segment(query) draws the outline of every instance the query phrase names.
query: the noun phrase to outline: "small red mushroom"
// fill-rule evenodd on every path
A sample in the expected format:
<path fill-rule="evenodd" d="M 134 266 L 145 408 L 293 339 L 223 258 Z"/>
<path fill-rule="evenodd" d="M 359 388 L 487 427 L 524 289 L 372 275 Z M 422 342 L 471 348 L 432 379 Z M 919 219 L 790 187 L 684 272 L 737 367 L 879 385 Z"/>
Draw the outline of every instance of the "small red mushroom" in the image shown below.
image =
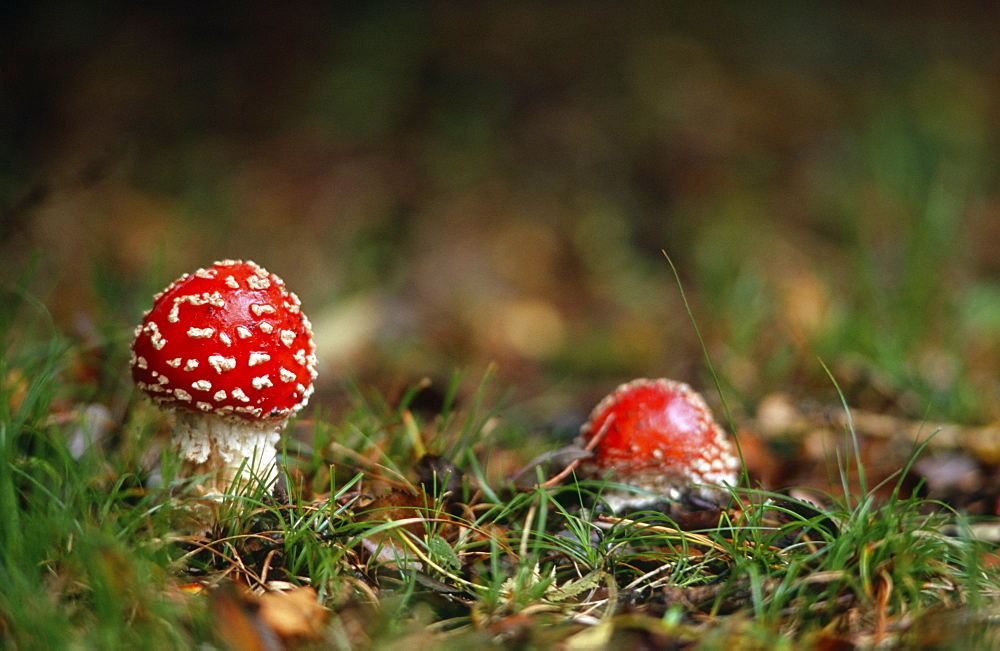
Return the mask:
<path fill-rule="evenodd" d="M 637 488 L 674 501 L 686 495 L 696 495 L 710 500 L 718 497 L 724 484 L 736 486 L 739 462 L 730 439 L 714 420 L 703 398 L 686 384 L 666 379 L 637 379 L 620 386 L 597 405 L 581 430 L 580 442 L 583 446 L 600 436 L 593 448 L 593 455 L 580 464 L 580 474 L 587 478 L 603 479 Z M 613 490 L 603 496 L 613 510 L 650 503 L 652 498 L 631 491 Z"/>
<path fill-rule="evenodd" d="M 305 405 L 313 391 L 316 362 L 311 326 L 295 294 L 287 291 L 282 280 L 250 261 L 225 260 L 178 279 L 157 296 L 136 330 L 132 349 L 131 368 L 134 381 L 158 406 L 175 411 L 177 422 L 171 438 L 182 457 L 181 478 L 208 475 L 206 487 L 208 493 L 224 493 L 243 467 L 241 481 L 256 480 L 270 488 L 277 476 L 275 447 L 286 420 Z"/>

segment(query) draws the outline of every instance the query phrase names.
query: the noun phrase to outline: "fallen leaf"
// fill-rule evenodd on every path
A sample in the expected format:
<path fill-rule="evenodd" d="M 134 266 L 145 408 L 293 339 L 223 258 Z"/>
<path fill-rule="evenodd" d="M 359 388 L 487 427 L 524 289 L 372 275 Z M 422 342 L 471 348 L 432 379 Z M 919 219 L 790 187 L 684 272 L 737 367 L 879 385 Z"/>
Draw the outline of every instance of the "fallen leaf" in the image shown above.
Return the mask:
<path fill-rule="evenodd" d="M 240 590 L 231 584 L 227 584 L 213 592 L 210 601 L 210 609 L 214 619 L 213 624 L 219 638 L 227 647 L 244 651 L 267 651 L 281 648 L 281 644 L 276 634 L 266 626 L 255 611 L 255 596 L 247 590 Z"/>
<path fill-rule="evenodd" d="M 261 619 L 285 641 L 309 639 L 318 639 L 327 611 L 319 602 L 317 592 L 312 587 L 302 587 L 287 591 L 267 592 L 259 597 L 259 614 Z"/>

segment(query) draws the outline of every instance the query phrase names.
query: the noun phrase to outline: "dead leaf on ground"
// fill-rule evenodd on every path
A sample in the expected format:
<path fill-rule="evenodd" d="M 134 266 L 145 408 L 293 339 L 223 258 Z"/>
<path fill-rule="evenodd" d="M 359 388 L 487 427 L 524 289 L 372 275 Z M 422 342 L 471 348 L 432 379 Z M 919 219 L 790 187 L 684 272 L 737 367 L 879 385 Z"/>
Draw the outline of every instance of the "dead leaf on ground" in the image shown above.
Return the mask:
<path fill-rule="evenodd" d="M 248 651 L 265 651 L 282 648 L 279 638 L 274 631 L 270 629 L 258 615 L 255 596 L 244 587 L 240 587 L 233 584 L 226 584 L 212 593 L 210 601 L 210 608 L 213 618 L 213 624 L 219 639 L 230 648 Z"/>
<path fill-rule="evenodd" d="M 259 612 L 261 619 L 285 641 L 296 640 L 318 639 L 327 613 L 326 609 L 320 604 L 315 589 L 307 586 L 295 588 L 288 591 L 279 591 L 267 592 L 259 597 Z"/>
<path fill-rule="evenodd" d="M 316 591 L 310 587 L 293 587 L 287 590 L 273 590 L 259 595 L 244 586 L 227 584 L 212 592 L 210 604 L 218 637 L 230 648 L 258 650 L 280 649 L 300 643 L 319 639 L 327 613 L 327 609 L 320 604 Z"/>

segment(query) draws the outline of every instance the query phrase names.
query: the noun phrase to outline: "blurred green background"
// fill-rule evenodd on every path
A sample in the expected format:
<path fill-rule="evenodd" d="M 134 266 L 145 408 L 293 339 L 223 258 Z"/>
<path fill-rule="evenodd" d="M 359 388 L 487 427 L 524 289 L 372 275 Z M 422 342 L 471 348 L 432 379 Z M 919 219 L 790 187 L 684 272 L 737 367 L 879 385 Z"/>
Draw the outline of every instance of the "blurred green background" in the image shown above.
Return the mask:
<path fill-rule="evenodd" d="M 317 334 L 323 382 L 315 404 L 331 405 L 345 376 L 392 389 L 426 375 L 439 380 L 461 367 L 476 378 L 491 361 L 515 400 L 549 421 L 587 408 L 619 379 L 665 375 L 707 388 L 711 378 L 664 251 L 675 263 L 720 379 L 738 416 L 778 389 L 808 400 L 833 401 L 836 393 L 819 360 L 829 365 L 852 405 L 910 416 L 987 423 L 1000 417 L 1000 188 L 997 183 L 1000 119 L 1000 9 L 988 2 L 512 3 L 144 3 L 67 1 L 14 4 L 0 24 L 0 279 L 9 284 L 25 276 L 64 334 L 122 349 L 152 294 L 181 274 L 223 258 L 253 259 L 281 277 L 302 299 Z"/>

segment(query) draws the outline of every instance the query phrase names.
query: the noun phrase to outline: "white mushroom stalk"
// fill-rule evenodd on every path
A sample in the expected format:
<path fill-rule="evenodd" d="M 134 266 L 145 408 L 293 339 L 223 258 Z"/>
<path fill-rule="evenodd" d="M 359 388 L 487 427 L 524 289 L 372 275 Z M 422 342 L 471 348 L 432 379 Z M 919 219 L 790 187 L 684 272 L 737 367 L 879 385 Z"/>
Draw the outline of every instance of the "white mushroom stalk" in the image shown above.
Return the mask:
<path fill-rule="evenodd" d="M 278 477 L 277 456 L 277 445 L 281 438 L 280 428 L 286 423 L 254 422 L 232 420 L 190 411 L 177 410 L 172 442 L 182 461 L 178 477 L 204 477 L 204 484 L 210 494 L 221 494 L 226 492 L 239 477 L 238 485 L 261 483 L 265 488 L 272 488 Z"/>

